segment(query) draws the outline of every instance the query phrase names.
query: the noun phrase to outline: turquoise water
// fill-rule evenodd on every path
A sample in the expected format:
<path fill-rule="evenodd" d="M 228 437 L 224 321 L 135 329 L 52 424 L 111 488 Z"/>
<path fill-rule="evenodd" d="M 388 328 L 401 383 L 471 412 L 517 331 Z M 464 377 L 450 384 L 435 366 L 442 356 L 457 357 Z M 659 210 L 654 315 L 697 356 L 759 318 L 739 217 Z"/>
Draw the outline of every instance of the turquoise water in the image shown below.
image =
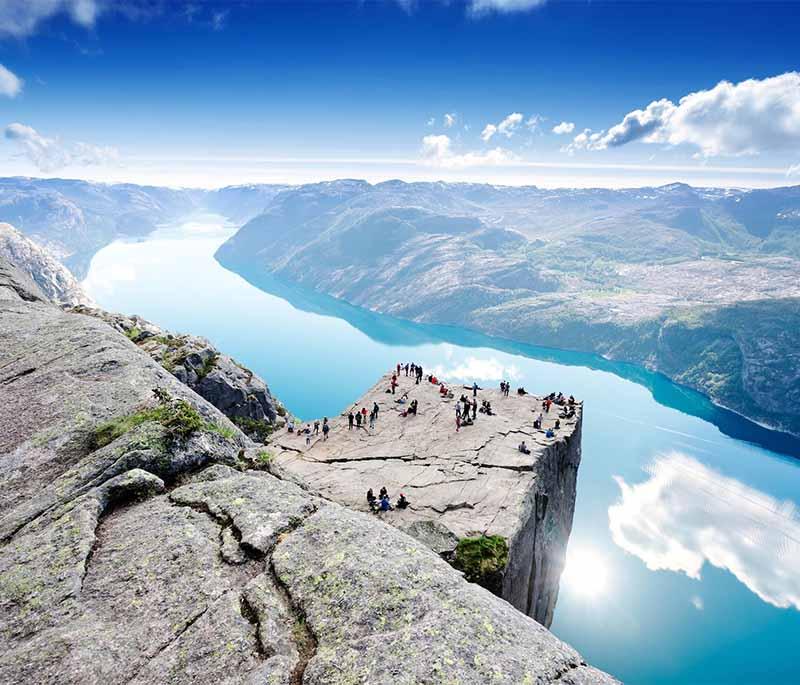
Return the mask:
<path fill-rule="evenodd" d="M 416 361 L 446 377 L 489 385 L 505 377 L 536 392 L 559 390 L 585 400 L 583 459 L 579 472 L 575 521 L 552 631 L 578 649 L 588 661 L 631 684 L 686 683 L 799 683 L 797 652 L 800 641 L 800 520 L 796 508 L 800 493 L 800 443 L 766 431 L 655 374 L 595 357 L 501 341 L 456 328 L 417 325 L 378 315 L 269 278 L 253 277 L 251 282 L 222 268 L 213 258 L 214 250 L 233 232 L 217 216 L 197 216 L 179 226 L 163 228 L 143 241 L 114 243 L 95 255 L 84 286 L 103 308 L 139 314 L 169 329 L 203 335 L 261 375 L 293 412 L 306 419 L 340 411 L 398 361 Z"/>

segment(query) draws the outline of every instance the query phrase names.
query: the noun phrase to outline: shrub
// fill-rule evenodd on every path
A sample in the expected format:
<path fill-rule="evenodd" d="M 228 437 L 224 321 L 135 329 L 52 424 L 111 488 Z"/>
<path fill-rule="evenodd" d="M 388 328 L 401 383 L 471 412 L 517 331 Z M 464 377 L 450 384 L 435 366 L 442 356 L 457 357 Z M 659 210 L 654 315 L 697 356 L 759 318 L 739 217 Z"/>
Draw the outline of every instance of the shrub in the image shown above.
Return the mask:
<path fill-rule="evenodd" d="M 461 538 L 458 543 L 453 564 L 457 569 L 463 571 L 467 580 L 478 584 L 497 594 L 501 591 L 503 573 L 508 562 L 508 544 L 504 537 L 498 535 Z"/>

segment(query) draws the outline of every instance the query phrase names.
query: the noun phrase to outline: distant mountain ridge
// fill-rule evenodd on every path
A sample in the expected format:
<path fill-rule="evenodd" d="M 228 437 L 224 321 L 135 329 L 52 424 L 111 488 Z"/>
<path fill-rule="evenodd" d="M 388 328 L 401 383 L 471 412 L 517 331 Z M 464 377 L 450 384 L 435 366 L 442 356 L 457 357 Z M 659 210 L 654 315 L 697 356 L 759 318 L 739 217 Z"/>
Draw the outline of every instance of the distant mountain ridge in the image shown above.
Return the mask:
<path fill-rule="evenodd" d="M 231 186 L 210 191 L 194 189 L 177 189 L 129 184 L 103 184 L 77 180 L 14 177 L 0 179 L 0 222 L 10 223 L 39 244 L 47 248 L 80 279 L 85 275 L 91 258 L 97 251 L 117 238 L 145 236 L 159 225 L 177 220 L 195 211 L 214 211 L 240 224 L 260 213 L 275 194 L 286 187 L 282 185 Z"/>
<path fill-rule="evenodd" d="M 374 185 L 348 180 L 302 186 L 278 193 L 263 214 L 253 219 L 219 249 L 217 259 L 238 273 L 270 272 L 370 309 L 417 321 L 458 325 L 523 342 L 593 352 L 647 366 L 706 393 L 718 403 L 771 427 L 800 434 L 800 186 L 765 190 L 705 189 L 676 184 L 655 188 L 554 190 L 469 184 L 387 182 Z"/>

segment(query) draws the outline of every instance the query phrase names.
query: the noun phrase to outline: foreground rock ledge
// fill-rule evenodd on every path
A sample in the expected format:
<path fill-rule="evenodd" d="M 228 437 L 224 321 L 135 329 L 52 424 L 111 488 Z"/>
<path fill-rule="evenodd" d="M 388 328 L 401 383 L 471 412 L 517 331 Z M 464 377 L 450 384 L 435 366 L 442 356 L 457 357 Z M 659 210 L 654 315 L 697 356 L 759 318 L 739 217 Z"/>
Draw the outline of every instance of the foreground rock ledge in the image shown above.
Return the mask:
<path fill-rule="evenodd" d="M 575 651 L 505 601 L 468 582 L 424 544 L 373 517 L 319 499 L 300 488 L 251 467 L 260 451 L 215 408 L 183 385 L 124 336 L 97 319 L 62 311 L 45 301 L 41 293 L 0 262 L 0 624 L 0 682 L 50 684 L 355 684 L 614 683 L 612 678 L 584 664 Z M 188 404 L 201 417 L 195 430 L 180 440 L 170 436 L 171 422 L 131 421 L 153 403 L 153 386 Z"/>
<path fill-rule="evenodd" d="M 476 399 L 491 401 L 493 416 L 478 413 L 474 425 L 464 426 L 456 433 L 455 404 L 462 393 L 472 399 L 472 391 L 453 384 L 454 399 L 442 398 L 436 385 L 401 375 L 396 394 L 387 393 L 391 374 L 386 375 L 352 407 L 354 411 L 379 405 L 379 417 L 374 427 L 348 428 L 349 407 L 341 416 L 332 417 L 329 440 L 315 434 L 307 446 L 305 436 L 282 431 L 273 437 L 271 471 L 306 486 L 325 497 L 354 509 L 369 510 L 365 496 L 368 487 L 377 495 L 381 487 L 387 487 L 393 502 L 402 491 L 411 503 L 409 508 L 379 514 L 384 520 L 414 535 L 447 558 L 454 558 L 457 540 L 477 536 L 502 536 L 508 544 L 508 562 L 498 578 L 484 583 L 525 613 L 547 626 L 551 624 L 574 511 L 577 469 L 581 458 L 582 405 L 576 403 L 574 418 L 560 420 L 560 429 L 554 428 L 559 408 L 554 405 L 544 416 L 543 430 L 533 430 L 533 421 L 541 411 L 542 398 L 532 395 L 502 397 L 500 390 L 479 389 Z M 418 415 L 401 415 L 413 398 L 419 402 Z M 523 439 L 532 452 L 528 456 L 517 449 Z M 553 427 L 555 436 L 547 438 L 544 429 Z M 395 401 L 407 393 L 406 403 Z"/>

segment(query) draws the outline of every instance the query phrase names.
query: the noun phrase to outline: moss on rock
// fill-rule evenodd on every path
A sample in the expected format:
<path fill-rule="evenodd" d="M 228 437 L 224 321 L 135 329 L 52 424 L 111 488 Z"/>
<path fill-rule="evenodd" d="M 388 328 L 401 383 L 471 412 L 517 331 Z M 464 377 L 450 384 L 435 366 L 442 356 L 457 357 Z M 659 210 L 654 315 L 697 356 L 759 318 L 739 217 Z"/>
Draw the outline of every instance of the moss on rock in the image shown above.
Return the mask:
<path fill-rule="evenodd" d="M 503 573 L 508 562 L 508 544 L 504 537 L 497 535 L 482 535 L 477 537 L 468 537 L 460 539 L 457 545 L 453 566 L 464 572 L 466 580 L 477 583 L 496 594 L 500 594 Z"/>

